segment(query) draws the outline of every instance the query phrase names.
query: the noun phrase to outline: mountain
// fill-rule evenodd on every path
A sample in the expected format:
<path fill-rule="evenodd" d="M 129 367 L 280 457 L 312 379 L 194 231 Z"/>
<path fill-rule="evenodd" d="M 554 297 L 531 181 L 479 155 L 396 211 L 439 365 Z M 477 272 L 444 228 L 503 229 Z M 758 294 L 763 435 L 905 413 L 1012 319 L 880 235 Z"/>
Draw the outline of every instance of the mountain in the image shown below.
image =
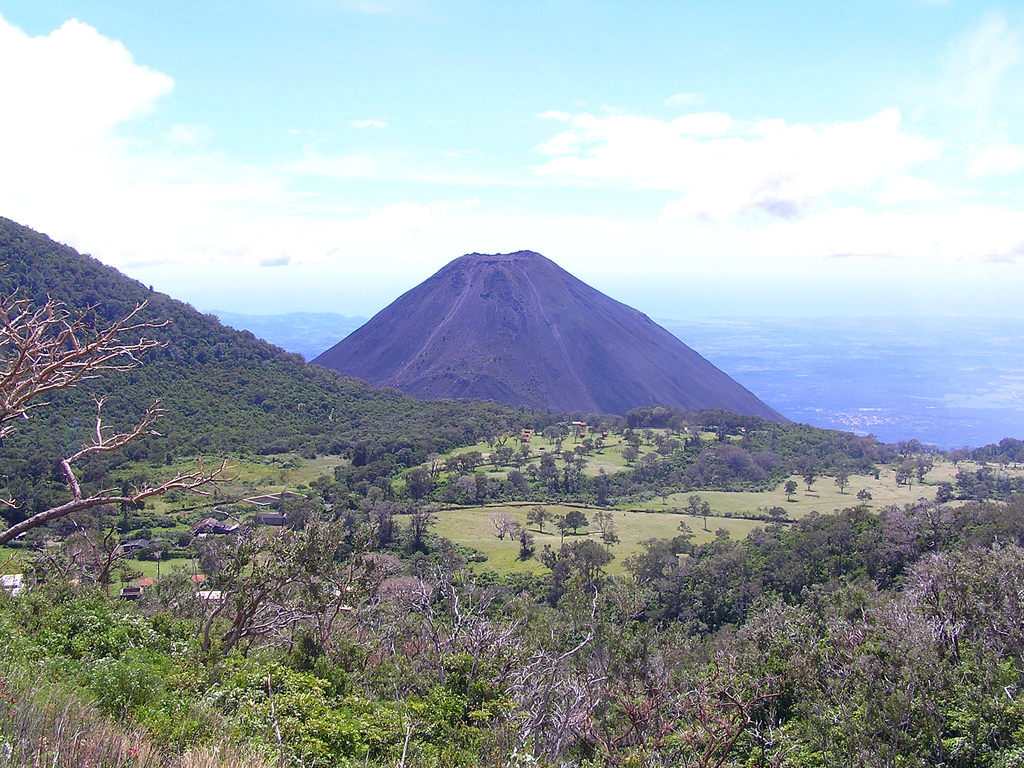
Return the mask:
<path fill-rule="evenodd" d="M 645 315 L 593 289 L 538 253 L 523 251 L 507 254 L 469 254 L 457 259 L 402 296 L 360 328 L 311 362 L 380 386 L 392 386 L 412 396 L 429 400 L 457 397 L 489 399 L 515 406 L 529 406 L 553 411 L 624 414 L 632 408 L 653 405 L 673 406 L 682 410 L 719 409 L 781 421 L 783 417 Z"/>

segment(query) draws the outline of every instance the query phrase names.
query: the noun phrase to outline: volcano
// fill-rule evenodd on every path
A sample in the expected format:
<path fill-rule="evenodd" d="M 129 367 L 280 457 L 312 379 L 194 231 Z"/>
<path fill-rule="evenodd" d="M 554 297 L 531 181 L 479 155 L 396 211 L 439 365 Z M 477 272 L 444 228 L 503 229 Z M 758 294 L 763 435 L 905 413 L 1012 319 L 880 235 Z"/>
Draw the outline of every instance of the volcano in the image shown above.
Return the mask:
<path fill-rule="evenodd" d="M 623 415 L 632 408 L 652 405 L 673 406 L 685 411 L 715 408 L 785 422 L 783 417 L 644 314 L 597 291 L 536 252 L 524 251 L 507 254 L 469 254 L 456 259 L 398 299 L 312 362 L 378 386 L 390 386 L 419 399 L 477 398 L 559 412 L 610 413 Z"/>

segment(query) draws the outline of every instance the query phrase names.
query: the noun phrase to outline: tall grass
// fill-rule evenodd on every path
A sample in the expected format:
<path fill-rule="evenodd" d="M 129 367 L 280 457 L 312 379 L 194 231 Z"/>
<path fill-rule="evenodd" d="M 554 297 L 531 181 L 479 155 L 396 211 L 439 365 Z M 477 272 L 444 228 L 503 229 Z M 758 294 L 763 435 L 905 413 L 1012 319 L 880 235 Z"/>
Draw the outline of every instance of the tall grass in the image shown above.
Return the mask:
<path fill-rule="evenodd" d="M 181 755 L 169 755 L 141 729 L 130 724 L 113 722 L 75 691 L 53 683 L 32 679 L 21 670 L 0 670 L 0 766 L 15 768 L 252 768 L 270 768 L 258 755 L 244 754 L 229 744 L 193 749 Z"/>

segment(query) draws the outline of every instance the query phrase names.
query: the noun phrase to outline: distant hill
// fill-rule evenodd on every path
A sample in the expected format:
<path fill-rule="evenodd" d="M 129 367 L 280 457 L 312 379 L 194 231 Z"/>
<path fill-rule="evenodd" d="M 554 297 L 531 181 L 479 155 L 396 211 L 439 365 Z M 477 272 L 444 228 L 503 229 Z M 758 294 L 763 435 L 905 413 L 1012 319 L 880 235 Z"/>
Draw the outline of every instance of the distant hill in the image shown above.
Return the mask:
<path fill-rule="evenodd" d="M 654 405 L 673 406 L 685 411 L 714 408 L 781 421 L 785 418 L 643 314 L 591 288 L 540 254 L 525 251 L 494 255 L 472 254 L 458 258 L 384 309 L 363 326 L 312 361 L 317 364 L 383 386 L 393 386 L 410 395 L 426 399 L 472 397 L 556 411 L 624 414 L 632 408 Z"/>
<path fill-rule="evenodd" d="M 223 324 L 239 330 L 248 330 L 256 336 L 284 349 L 301 354 L 307 360 L 311 360 L 365 323 L 366 317 L 350 317 L 334 313 L 312 313 L 300 312 L 277 315 L 250 315 L 233 313 L 215 309 L 211 311 Z"/>

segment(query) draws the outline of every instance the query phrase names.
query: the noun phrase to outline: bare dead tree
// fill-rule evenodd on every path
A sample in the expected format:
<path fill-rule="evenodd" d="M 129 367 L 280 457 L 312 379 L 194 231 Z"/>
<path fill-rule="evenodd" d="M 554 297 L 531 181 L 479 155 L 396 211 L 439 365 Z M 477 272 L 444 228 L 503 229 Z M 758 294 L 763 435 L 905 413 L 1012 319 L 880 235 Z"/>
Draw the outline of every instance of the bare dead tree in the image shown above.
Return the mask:
<path fill-rule="evenodd" d="M 140 303 L 129 313 L 102 329 L 97 327 L 94 308 L 74 314 L 61 303 L 51 299 L 37 309 L 24 297 L 0 297 L 0 439 L 15 430 L 14 419 L 28 419 L 30 412 L 50 404 L 46 396 L 108 371 L 127 371 L 141 364 L 141 355 L 163 344 L 145 335 L 148 331 L 162 327 L 168 323 L 140 319 L 146 303 Z M 225 480 L 226 462 L 209 471 L 201 460 L 194 471 L 177 474 L 160 484 L 136 486 L 126 491 L 103 490 L 90 494 L 84 493 L 72 466 L 87 456 L 116 451 L 144 435 L 157 435 L 152 426 L 164 412 L 156 401 L 133 427 L 123 432 L 115 432 L 102 421 L 103 398 L 96 400 L 96 417 L 92 441 L 60 462 L 72 499 L 31 516 L 0 532 L 0 545 L 5 544 L 25 532 L 53 520 L 101 505 L 138 504 L 148 498 L 176 488 L 200 492 L 203 486 Z M 9 497 L 0 500 L 7 507 L 17 509 L 17 502 Z"/>

